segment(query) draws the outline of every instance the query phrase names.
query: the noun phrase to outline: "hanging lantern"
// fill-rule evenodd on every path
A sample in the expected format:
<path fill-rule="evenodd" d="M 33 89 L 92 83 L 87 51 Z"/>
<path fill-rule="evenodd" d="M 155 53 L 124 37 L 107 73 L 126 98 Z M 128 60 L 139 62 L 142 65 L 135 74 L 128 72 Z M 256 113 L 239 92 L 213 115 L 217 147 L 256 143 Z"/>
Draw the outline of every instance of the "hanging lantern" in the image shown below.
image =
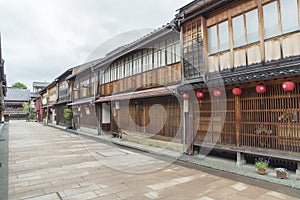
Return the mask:
<path fill-rule="evenodd" d="M 222 92 L 219 90 L 214 90 L 214 96 L 217 97 L 221 97 L 222 96 Z"/>
<path fill-rule="evenodd" d="M 182 95 L 183 99 L 189 99 L 190 97 L 189 93 L 185 93 Z"/>
<path fill-rule="evenodd" d="M 197 98 L 201 99 L 204 98 L 204 92 L 197 92 L 196 94 Z"/>
<path fill-rule="evenodd" d="M 243 91 L 239 88 L 233 88 L 232 92 L 234 96 L 240 96 L 242 92 Z"/>
<path fill-rule="evenodd" d="M 261 94 L 266 92 L 266 86 L 262 84 L 258 85 L 257 84 L 256 89 L 257 93 L 260 93 Z"/>
<path fill-rule="evenodd" d="M 290 92 L 294 90 L 295 86 L 294 82 L 290 81 L 286 81 L 288 82 L 284 82 L 282 85 L 283 90 L 286 92 Z"/>

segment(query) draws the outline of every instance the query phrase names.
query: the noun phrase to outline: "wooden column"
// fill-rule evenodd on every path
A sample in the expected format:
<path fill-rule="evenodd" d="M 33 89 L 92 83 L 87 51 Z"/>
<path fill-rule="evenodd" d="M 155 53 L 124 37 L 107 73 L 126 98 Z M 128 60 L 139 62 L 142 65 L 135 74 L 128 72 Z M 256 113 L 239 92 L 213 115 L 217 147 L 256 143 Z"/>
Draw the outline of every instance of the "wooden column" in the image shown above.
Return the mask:
<path fill-rule="evenodd" d="M 265 61 L 265 54 L 264 37 L 264 28 L 263 13 L 262 0 L 258 0 L 258 14 L 259 26 L 260 40 L 261 56 L 261 60 L 263 64 Z"/>
<path fill-rule="evenodd" d="M 240 98 L 239 96 L 235 96 L 235 116 L 236 120 L 235 118 L 236 124 L 236 146 L 238 146 L 239 148 L 240 144 L 240 129 L 241 117 L 241 113 Z"/>
<path fill-rule="evenodd" d="M 186 134 L 186 141 L 187 147 L 186 145 L 187 150 L 186 150 L 188 154 L 193 154 L 193 150 L 194 132 L 194 111 L 193 109 L 194 105 L 193 98 L 188 99 L 189 103 L 188 113 L 186 113 L 186 121 L 187 119 L 186 126 L 187 124 L 186 129 L 187 129 Z"/>
<path fill-rule="evenodd" d="M 104 103 L 98 103 L 100 104 L 95 104 L 96 108 L 96 110 L 98 121 L 98 135 L 101 135 L 102 133 L 103 128 L 102 121 L 102 110 L 103 112 L 102 105 Z"/>

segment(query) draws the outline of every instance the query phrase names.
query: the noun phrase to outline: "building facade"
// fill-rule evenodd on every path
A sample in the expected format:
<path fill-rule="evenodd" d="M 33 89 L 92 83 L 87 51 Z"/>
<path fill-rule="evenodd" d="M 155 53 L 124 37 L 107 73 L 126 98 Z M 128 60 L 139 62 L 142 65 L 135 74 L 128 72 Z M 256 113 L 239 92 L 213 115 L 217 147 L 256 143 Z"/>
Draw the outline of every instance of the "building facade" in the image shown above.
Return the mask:
<path fill-rule="evenodd" d="M 119 48 L 107 54 L 105 58 L 94 67 L 94 71 L 100 70 L 99 98 L 96 99 L 96 103 L 100 125 L 102 131 L 123 132 L 133 133 L 168 141 L 172 140 L 181 143 L 180 126 L 181 117 L 180 112 L 180 105 L 175 93 L 176 88 L 181 81 L 180 48 L 180 44 L 179 33 L 172 31 L 167 25 L 132 43 Z"/>
<path fill-rule="evenodd" d="M 73 123 L 74 127 L 78 130 L 88 132 L 97 135 L 99 130 L 98 123 L 98 119 L 95 106 L 95 99 L 98 92 L 98 85 L 99 75 L 98 71 L 92 71 L 92 66 L 98 61 L 91 61 L 93 62 L 86 63 L 76 68 L 71 76 L 67 77 L 69 83 L 70 93 L 72 100 L 68 105 L 73 111 Z"/>
<path fill-rule="evenodd" d="M 44 124 L 51 124 L 56 125 L 56 114 L 55 105 L 57 101 L 57 86 L 56 81 L 54 81 L 51 83 L 39 92 L 41 96 L 41 100 L 40 115 L 42 116 Z"/>
<path fill-rule="evenodd" d="M 62 126 L 67 126 L 66 121 L 64 115 L 64 109 L 68 107 L 67 104 L 71 101 L 70 97 L 68 81 L 65 79 L 72 74 L 73 68 L 71 68 L 67 70 L 55 79 L 56 85 L 56 99 L 55 106 L 56 120 L 56 124 Z"/>
<path fill-rule="evenodd" d="M 260 0 L 236 1 L 232 0 L 224 1 L 201 1 L 197 0 L 181 8 L 176 18 L 177 26 L 181 29 L 182 41 L 183 70 L 185 79 L 180 89 L 182 93 L 186 92 L 199 97 L 189 101 L 190 106 L 197 112 L 187 113 L 190 117 L 185 121 L 188 125 L 186 131 L 189 135 L 189 150 L 192 151 L 193 147 L 205 147 L 236 152 L 238 157 L 242 155 L 261 155 L 294 161 L 295 165 L 299 164 L 300 128 L 300 72 L 299 61 L 300 49 L 298 44 L 300 40 L 299 25 L 299 14 L 300 2 L 296 0 Z M 287 156 L 282 156 L 280 152 L 284 152 Z M 189 90 L 190 85 L 193 89 Z"/>
<path fill-rule="evenodd" d="M 27 112 L 23 110 L 23 104 L 26 103 L 30 103 L 30 91 L 26 89 L 15 88 L 11 87 L 7 87 L 7 91 L 6 95 L 4 99 L 5 106 L 4 115 L 10 116 L 8 117 L 11 119 L 21 120 L 25 120 L 29 117 L 27 115 L 28 113 Z"/>

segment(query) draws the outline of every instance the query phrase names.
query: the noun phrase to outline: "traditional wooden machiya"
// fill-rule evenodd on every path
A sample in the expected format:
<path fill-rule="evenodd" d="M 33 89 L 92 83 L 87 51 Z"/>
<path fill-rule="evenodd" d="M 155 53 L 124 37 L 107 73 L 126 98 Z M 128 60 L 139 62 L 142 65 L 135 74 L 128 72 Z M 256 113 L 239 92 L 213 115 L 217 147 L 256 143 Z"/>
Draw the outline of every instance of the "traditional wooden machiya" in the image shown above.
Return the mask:
<path fill-rule="evenodd" d="M 61 126 L 65 126 L 67 125 L 66 122 L 64 115 L 64 110 L 67 106 L 71 99 L 70 98 L 69 92 L 68 81 L 65 79 L 72 74 L 72 72 L 73 68 L 71 68 L 67 70 L 55 79 L 56 85 L 56 101 L 55 106 L 56 120 L 56 124 Z"/>
<path fill-rule="evenodd" d="M 119 48 L 110 53 L 98 64 L 94 68 L 95 70 L 100 69 L 100 97 L 96 100 L 100 113 L 100 125 L 103 131 L 111 131 L 116 132 L 123 131 L 140 133 L 144 135 L 148 133 L 154 137 L 158 136 L 164 140 L 169 140 L 175 138 L 177 142 L 181 142 L 181 136 L 176 136 L 180 131 L 181 116 L 179 101 L 176 95 L 176 88 L 181 81 L 180 46 L 180 42 L 179 33 L 171 30 L 169 26 L 165 26 L 132 43 Z"/>
<path fill-rule="evenodd" d="M 43 89 L 38 93 L 41 95 L 41 102 L 40 113 L 45 124 L 49 124 L 56 125 L 56 112 L 55 105 L 57 101 L 57 87 L 55 79 L 54 81 L 50 83 Z"/>
<path fill-rule="evenodd" d="M 196 0 L 181 8 L 175 20 L 182 34 L 182 46 L 184 85 L 180 87 L 179 91 L 186 92 L 191 86 L 195 92 L 204 92 L 204 97 L 195 101 L 190 101 L 191 106 L 198 108 L 193 115 L 193 120 L 187 120 L 188 128 L 195 128 L 195 134 L 186 136 L 191 138 L 188 151 L 192 151 L 193 146 L 203 146 L 216 143 L 215 149 L 228 150 L 240 153 L 248 152 L 250 154 L 268 155 L 276 158 L 289 159 L 300 163 L 300 127 L 300 93 L 299 88 L 300 66 L 300 31 L 299 26 L 300 20 L 300 2 L 296 0 L 256 0 L 238 1 L 234 0 L 204 1 Z M 215 98 L 222 95 L 227 98 Z M 287 156 L 282 156 L 281 152 L 285 152 Z M 224 91 L 217 92 L 220 87 Z M 219 113 L 225 113 L 224 117 Z"/>
<path fill-rule="evenodd" d="M 92 61 L 87 63 L 86 63 L 73 68 L 71 75 L 66 78 L 67 83 L 68 81 L 68 86 L 70 102 L 67 104 L 68 108 L 71 108 L 73 112 L 73 121 L 72 127 L 80 131 L 91 132 L 89 133 L 98 134 L 98 116 L 96 112 L 95 103 L 95 99 L 98 94 L 99 70 L 92 71 L 91 68 L 96 61 Z"/>

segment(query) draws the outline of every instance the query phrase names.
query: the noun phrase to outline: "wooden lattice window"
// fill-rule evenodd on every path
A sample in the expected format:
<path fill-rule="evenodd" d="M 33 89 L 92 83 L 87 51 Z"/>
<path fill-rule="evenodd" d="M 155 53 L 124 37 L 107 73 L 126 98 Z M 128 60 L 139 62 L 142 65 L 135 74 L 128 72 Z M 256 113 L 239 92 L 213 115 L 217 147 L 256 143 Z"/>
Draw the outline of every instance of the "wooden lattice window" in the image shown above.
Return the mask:
<path fill-rule="evenodd" d="M 289 93 L 283 91 L 280 84 L 267 85 L 267 92 L 264 94 L 257 94 L 253 88 L 245 89 L 243 93 L 244 98 L 241 98 L 241 145 L 244 146 L 259 148 L 263 148 L 296 152 L 300 152 L 300 92 L 299 83 L 297 83 L 294 91 Z"/>
<path fill-rule="evenodd" d="M 183 57 L 184 73 L 184 77 L 188 79 L 191 79 L 201 77 L 204 73 L 205 68 L 204 65 L 203 45 L 203 41 L 201 27 L 201 19 L 199 18 L 183 26 Z"/>

